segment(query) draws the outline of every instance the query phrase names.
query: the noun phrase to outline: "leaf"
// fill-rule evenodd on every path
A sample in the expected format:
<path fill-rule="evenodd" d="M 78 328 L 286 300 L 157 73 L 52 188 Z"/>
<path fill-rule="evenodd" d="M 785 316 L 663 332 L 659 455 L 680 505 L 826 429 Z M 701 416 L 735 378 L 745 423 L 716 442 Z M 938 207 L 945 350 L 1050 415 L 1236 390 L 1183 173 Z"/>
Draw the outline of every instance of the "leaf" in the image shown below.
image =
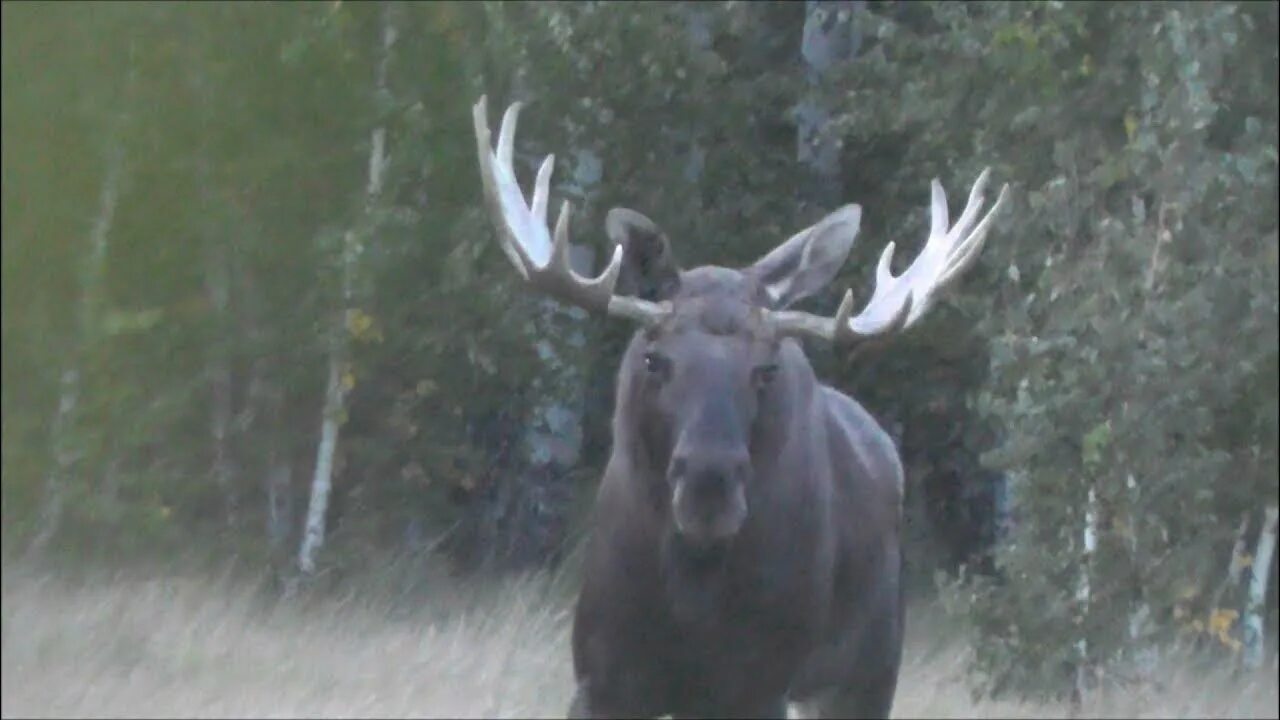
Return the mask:
<path fill-rule="evenodd" d="M 367 342 L 383 342 L 383 335 L 374 317 L 358 309 L 353 309 L 347 313 L 346 326 L 349 333 L 356 341 Z"/>
<path fill-rule="evenodd" d="M 109 337 L 128 333 L 143 332 L 151 329 L 157 325 L 163 316 L 163 311 L 159 309 L 152 309 L 143 311 L 108 311 L 102 321 L 101 328 L 103 334 Z"/>
<path fill-rule="evenodd" d="M 1111 425 L 1109 419 L 1095 426 L 1083 437 L 1081 454 L 1083 463 L 1087 466 L 1095 466 L 1100 463 L 1103 450 L 1109 445 L 1111 437 Z"/>

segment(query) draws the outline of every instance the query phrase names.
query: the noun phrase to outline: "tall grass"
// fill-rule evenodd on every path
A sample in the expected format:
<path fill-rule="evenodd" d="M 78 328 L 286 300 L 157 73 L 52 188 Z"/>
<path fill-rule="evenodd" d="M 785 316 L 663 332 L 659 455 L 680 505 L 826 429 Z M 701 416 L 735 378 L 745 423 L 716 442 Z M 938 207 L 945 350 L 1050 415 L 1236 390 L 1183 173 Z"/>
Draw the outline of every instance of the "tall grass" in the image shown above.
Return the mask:
<path fill-rule="evenodd" d="M 403 568 L 382 575 L 401 579 L 369 590 L 369 583 L 343 583 L 360 589 L 342 594 L 278 603 L 254 584 L 222 578 L 117 574 L 78 579 L 9 563 L 3 580 L 3 716 L 8 717 L 562 717 L 573 688 L 568 643 L 571 608 L 563 579 L 534 575 L 486 584 L 444 581 L 409 594 Z M 963 679 L 968 652 L 938 612 L 914 607 L 909 619 L 908 645 L 894 714 L 898 717 L 1062 717 L 1067 707 L 973 700 Z M 1162 686 L 1101 693 L 1082 708 L 1086 717 L 1277 717 L 1278 694 L 1274 666 L 1256 677 L 1237 679 L 1170 668 Z"/>

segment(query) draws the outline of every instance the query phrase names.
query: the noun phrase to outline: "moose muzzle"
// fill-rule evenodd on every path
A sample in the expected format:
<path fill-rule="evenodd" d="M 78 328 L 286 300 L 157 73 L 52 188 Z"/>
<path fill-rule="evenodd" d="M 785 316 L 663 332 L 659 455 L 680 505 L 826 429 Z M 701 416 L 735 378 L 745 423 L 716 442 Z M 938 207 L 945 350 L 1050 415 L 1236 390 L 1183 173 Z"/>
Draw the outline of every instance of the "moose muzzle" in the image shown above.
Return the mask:
<path fill-rule="evenodd" d="M 736 535 L 747 517 L 746 483 L 750 470 L 749 455 L 745 449 L 731 448 L 699 448 L 674 454 L 668 472 L 668 478 L 672 491 L 672 512 L 676 528 L 682 536 L 698 545 L 706 545 L 724 541 Z"/>

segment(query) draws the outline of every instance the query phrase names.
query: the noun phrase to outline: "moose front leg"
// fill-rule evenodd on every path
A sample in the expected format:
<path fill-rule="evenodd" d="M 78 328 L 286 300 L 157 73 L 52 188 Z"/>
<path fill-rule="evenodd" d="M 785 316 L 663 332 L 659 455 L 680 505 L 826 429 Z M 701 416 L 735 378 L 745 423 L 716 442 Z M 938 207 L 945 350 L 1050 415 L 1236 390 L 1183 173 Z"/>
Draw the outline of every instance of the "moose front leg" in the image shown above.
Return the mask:
<path fill-rule="evenodd" d="M 673 720 L 681 720 L 699 718 L 708 719 L 731 718 L 735 719 L 758 718 L 765 720 L 786 720 L 788 716 L 788 703 L 785 697 L 776 697 L 765 700 L 758 701 L 727 707 L 722 707 L 711 710 L 700 710 L 696 712 L 678 712 L 672 713 Z"/>
<path fill-rule="evenodd" d="M 575 691 L 568 708 L 567 717 L 571 720 L 584 720 L 590 718 L 648 718 L 657 717 L 667 712 L 659 701 L 656 693 L 644 691 L 641 683 L 635 682 L 626 683 L 592 682 L 588 679 L 579 679 L 576 684 Z"/>

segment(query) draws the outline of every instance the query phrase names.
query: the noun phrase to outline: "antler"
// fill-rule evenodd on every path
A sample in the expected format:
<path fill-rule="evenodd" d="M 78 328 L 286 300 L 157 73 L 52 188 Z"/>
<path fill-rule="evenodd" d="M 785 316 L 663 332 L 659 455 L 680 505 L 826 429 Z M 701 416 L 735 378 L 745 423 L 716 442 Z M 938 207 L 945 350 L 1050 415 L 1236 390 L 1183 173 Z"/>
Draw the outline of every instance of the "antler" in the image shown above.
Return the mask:
<path fill-rule="evenodd" d="M 987 235 L 992 220 L 1002 205 L 1008 185 L 1004 185 L 992 209 L 975 225 L 979 211 L 984 203 L 983 193 L 990 171 L 987 167 L 973 184 L 966 207 L 956 224 L 948 229 L 948 209 L 944 190 L 936 177 L 932 182 L 931 231 L 923 250 L 907 270 L 895 278 L 890 269 L 895 243 L 891 242 L 886 246 L 877 265 L 873 295 L 862 311 L 851 317 L 853 302 L 852 291 L 848 289 L 833 319 L 792 310 L 772 312 L 777 328 L 784 334 L 816 336 L 837 343 L 854 343 L 876 336 L 903 331 L 912 326 L 930 309 L 936 297 L 976 260 Z"/>
<path fill-rule="evenodd" d="M 533 288 L 553 297 L 588 309 L 647 323 L 653 322 L 664 314 L 665 307 L 632 297 L 614 295 L 614 290 L 621 268 L 624 250 L 622 246 L 617 246 L 606 269 L 595 279 L 582 278 L 571 268 L 569 260 L 569 202 L 563 202 L 554 232 L 554 242 L 547 232 L 546 220 L 550 178 L 555 155 L 547 155 L 537 174 L 531 205 L 527 204 L 515 176 L 513 164 L 513 141 L 521 102 L 512 103 L 505 113 L 500 131 L 496 154 L 490 149 L 490 132 L 487 121 L 487 98 L 483 95 L 472 109 L 481 175 L 487 205 L 504 252 L 521 275 Z"/>

